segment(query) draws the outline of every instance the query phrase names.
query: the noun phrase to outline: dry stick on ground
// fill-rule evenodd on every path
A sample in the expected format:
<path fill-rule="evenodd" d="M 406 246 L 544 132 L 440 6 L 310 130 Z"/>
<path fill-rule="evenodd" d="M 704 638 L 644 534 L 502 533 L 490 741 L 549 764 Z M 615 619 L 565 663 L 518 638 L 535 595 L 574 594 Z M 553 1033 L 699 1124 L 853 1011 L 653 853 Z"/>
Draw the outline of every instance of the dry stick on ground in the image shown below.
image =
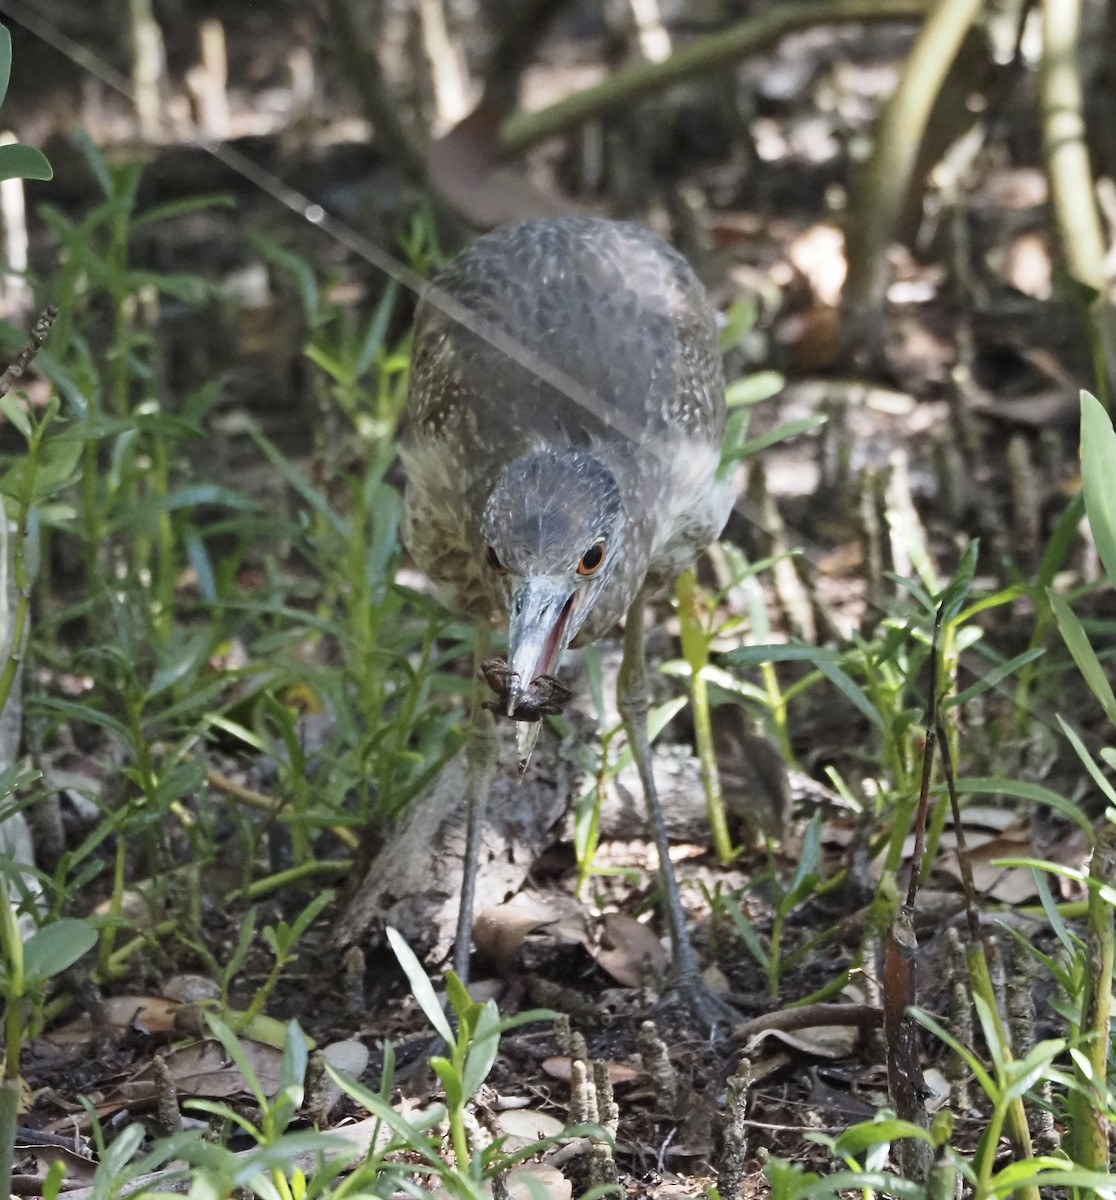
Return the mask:
<path fill-rule="evenodd" d="M 914 845 L 910 861 L 910 882 L 904 904 L 888 895 L 892 910 L 884 938 L 883 1002 L 889 1096 L 899 1118 L 928 1130 L 929 1118 L 924 1099 L 927 1090 L 920 1062 L 918 1026 L 908 1009 L 918 1001 L 915 968 L 917 945 L 913 916 L 922 864 L 936 738 L 940 736 L 938 713 L 939 642 L 942 626 L 958 605 L 959 587 L 951 587 L 938 607 L 931 641 L 929 695 L 921 782 L 914 824 Z M 916 1139 L 902 1139 L 894 1149 L 902 1174 L 922 1183 L 928 1178 L 932 1165 L 931 1147 Z"/>
<path fill-rule="evenodd" d="M 845 343 L 851 349 L 860 346 L 878 327 L 875 317 L 882 305 L 886 284 L 886 251 L 894 239 L 930 113 L 940 89 L 966 35 L 982 7 L 982 0 L 937 0 L 909 54 L 898 85 L 878 125 L 862 188 L 854 201 L 853 216 L 847 231 L 849 272 L 842 299 Z"/>
<path fill-rule="evenodd" d="M 1096 366 L 1104 403 L 1116 379 L 1116 314 L 1107 299 L 1106 248 L 1096 204 L 1096 195 L 1085 135 L 1084 99 L 1077 55 L 1081 16 L 1080 0 L 1042 0 L 1043 51 L 1039 79 L 1044 161 L 1057 231 L 1068 272 L 1095 294 L 1089 304 L 1103 361 Z"/>

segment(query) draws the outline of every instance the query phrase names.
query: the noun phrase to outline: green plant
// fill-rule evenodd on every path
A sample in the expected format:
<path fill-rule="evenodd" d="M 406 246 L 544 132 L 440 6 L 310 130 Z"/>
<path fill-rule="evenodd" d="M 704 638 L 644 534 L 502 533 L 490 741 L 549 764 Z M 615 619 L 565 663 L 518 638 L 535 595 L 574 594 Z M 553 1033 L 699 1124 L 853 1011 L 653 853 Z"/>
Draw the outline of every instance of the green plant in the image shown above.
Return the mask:
<path fill-rule="evenodd" d="M 0 991 L 5 1007 L 4 1046 L 4 1077 L 18 1077 L 21 1045 L 27 1026 L 30 1006 L 41 1008 L 47 983 L 67 969 L 97 943 L 96 926 L 87 919 L 65 918 L 41 926 L 24 941 L 21 935 L 14 907 L 6 894 L 0 902 L 0 948 L 3 952 L 3 961 L 0 965 Z M 8 874 L 0 871 L 0 879 L 7 886 Z"/>
<path fill-rule="evenodd" d="M 791 877 L 784 886 L 774 866 L 765 874 L 753 880 L 752 886 L 768 886 L 773 896 L 771 928 L 765 943 L 746 916 L 740 903 L 718 894 L 706 891 L 706 897 L 714 911 L 727 918 L 733 930 L 764 972 L 771 998 L 778 999 L 781 981 L 786 971 L 802 961 L 834 932 L 829 928 L 788 953 L 784 946 L 784 935 L 791 916 L 801 906 L 818 895 L 820 890 L 821 813 L 816 812 L 806 828 L 797 864 Z"/>
<path fill-rule="evenodd" d="M 48 181 L 53 178 L 53 171 L 46 157 L 36 148 L 16 143 L 0 146 L 0 179 L 30 179 Z M 12 47 L 10 31 L 0 24 L 0 106 L 6 97 L 10 80 L 12 60 Z"/>
<path fill-rule="evenodd" d="M 464 986 L 452 971 L 446 975 L 447 999 L 456 1024 L 456 1032 L 451 1026 L 418 959 L 395 930 L 388 928 L 387 934 L 389 942 L 408 980 L 412 993 L 424 1014 L 446 1046 L 448 1055 L 432 1057 L 429 1061 L 444 1090 L 450 1129 L 450 1137 L 458 1172 L 479 1187 L 483 1176 L 481 1156 L 470 1146 L 465 1119 L 466 1106 L 486 1079 L 496 1059 L 501 1033 L 526 1023 L 556 1019 L 559 1014 L 546 1010 L 533 1010 L 502 1021 L 493 1001 L 473 1002 Z"/>

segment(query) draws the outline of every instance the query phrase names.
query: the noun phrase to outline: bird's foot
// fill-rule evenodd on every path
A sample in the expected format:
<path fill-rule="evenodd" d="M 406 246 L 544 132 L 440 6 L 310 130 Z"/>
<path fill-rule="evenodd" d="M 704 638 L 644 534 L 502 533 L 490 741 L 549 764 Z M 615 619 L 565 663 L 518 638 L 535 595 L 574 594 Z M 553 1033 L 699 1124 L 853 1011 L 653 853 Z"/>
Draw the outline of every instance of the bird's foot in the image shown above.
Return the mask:
<path fill-rule="evenodd" d="M 673 974 L 667 980 L 665 989 L 658 1000 L 657 1008 L 669 1010 L 681 1009 L 698 1024 L 711 1041 L 721 1040 L 744 1019 L 739 1011 L 727 1000 L 712 990 L 697 971 Z"/>

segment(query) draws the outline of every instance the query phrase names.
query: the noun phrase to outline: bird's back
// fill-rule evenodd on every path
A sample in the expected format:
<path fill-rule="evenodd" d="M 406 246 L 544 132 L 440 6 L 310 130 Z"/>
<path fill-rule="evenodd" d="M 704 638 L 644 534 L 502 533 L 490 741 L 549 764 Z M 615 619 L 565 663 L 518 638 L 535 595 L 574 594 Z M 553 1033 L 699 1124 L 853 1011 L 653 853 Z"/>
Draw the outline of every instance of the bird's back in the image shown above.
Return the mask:
<path fill-rule="evenodd" d="M 652 233 L 636 225 L 591 218 L 538 220 L 500 229 L 478 239 L 440 274 L 416 315 L 410 417 L 418 437 L 428 425 L 433 433 L 462 419 L 464 403 L 475 421 L 475 441 L 507 446 L 508 436 L 566 438 L 575 444 L 614 428 L 621 435 L 691 432 L 719 442 L 723 431 L 724 407 L 715 319 L 706 295 L 685 259 Z M 437 306 L 442 295 L 466 308 L 482 329 L 469 329 Z"/>
<path fill-rule="evenodd" d="M 724 433 L 725 407 L 715 317 L 704 290 L 684 258 L 651 232 L 635 225 L 592 218 L 558 218 L 504 227 L 477 239 L 438 275 L 416 312 L 404 458 L 408 471 L 408 543 L 429 574 L 459 587 L 458 603 L 469 604 L 462 589 L 478 548 L 466 545 L 496 476 L 509 460 L 544 447 L 590 449 L 633 485 L 651 475 L 688 506 L 691 475 L 695 494 L 707 486 Z M 723 512 L 686 515 L 706 542 L 719 533 Z M 667 541 L 681 516 L 660 510 Z M 661 567 L 670 574 L 677 555 L 668 553 Z"/>

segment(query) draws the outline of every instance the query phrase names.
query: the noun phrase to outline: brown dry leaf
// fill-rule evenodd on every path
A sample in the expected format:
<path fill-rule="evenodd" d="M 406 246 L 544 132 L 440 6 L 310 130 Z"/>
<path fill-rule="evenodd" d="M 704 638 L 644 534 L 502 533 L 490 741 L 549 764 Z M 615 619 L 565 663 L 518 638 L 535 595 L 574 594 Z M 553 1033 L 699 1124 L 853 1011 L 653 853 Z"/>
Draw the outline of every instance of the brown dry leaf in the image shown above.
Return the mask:
<path fill-rule="evenodd" d="M 571 1200 L 573 1194 L 571 1185 L 556 1167 L 540 1163 L 531 1163 L 510 1172 L 507 1179 L 508 1192 L 513 1200 L 533 1200 L 541 1194 L 552 1200 Z"/>
<path fill-rule="evenodd" d="M 104 1012 L 108 1026 L 117 1038 L 131 1028 L 150 1036 L 173 1031 L 174 1015 L 181 1006 L 178 1002 L 159 996 L 118 996 L 105 999 Z M 57 1047 L 82 1047 L 91 1043 L 93 1035 L 92 1023 L 89 1014 L 83 1014 L 73 1021 L 44 1035 L 44 1041 Z"/>
<path fill-rule="evenodd" d="M 163 994 L 168 998 L 184 1004 L 201 1004 L 207 1001 L 219 999 L 220 988 L 217 982 L 206 976 L 184 973 L 170 978 L 163 987 Z"/>
<path fill-rule="evenodd" d="M 229 1059 L 221 1043 L 213 1039 L 205 1039 L 177 1049 L 166 1055 L 164 1061 L 177 1090 L 181 1096 L 216 1098 L 227 1098 L 250 1090 L 236 1065 Z M 273 1047 L 242 1038 L 240 1042 L 241 1049 L 266 1096 L 272 1097 L 276 1094 L 283 1052 Z M 153 1068 L 149 1063 L 124 1087 L 153 1087 Z"/>
<path fill-rule="evenodd" d="M 496 1118 L 497 1127 L 506 1135 L 505 1147 L 510 1150 L 518 1150 L 543 1138 L 551 1138 L 559 1136 L 564 1128 L 563 1122 L 551 1115 L 534 1109 L 513 1109 L 500 1112 Z"/>
<path fill-rule="evenodd" d="M 522 894 L 507 903 L 486 907 L 476 915 L 474 927 L 474 942 L 477 949 L 500 973 L 505 974 L 515 969 L 520 949 L 527 937 L 538 929 L 556 922 L 561 914 L 552 912 Z"/>
<path fill-rule="evenodd" d="M 968 845 L 967 854 L 975 888 L 978 893 L 1007 904 L 1020 904 L 1037 896 L 1037 890 L 1031 870 L 1024 868 L 1004 868 L 992 865 L 997 860 L 1012 857 L 1033 857 L 1035 853 L 1029 838 L 1022 840 L 1007 835 L 986 840 L 977 845 Z M 936 868 L 957 879 L 961 879 L 961 870 L 956 849 L 939 856 Z"/>
<path fill-rule="evenodd" d="M 979 827 L 999 832 L 1006 832 L 1014 826 L 1022 826 L 1019 813 L 1008 808 L 982 804 L 968 804 L 962 811 L 963 822 L 966 830 Z M 947 814 L 946 825 L 953 826 L 952 814 Z"/>
<path fill-rule="evenodd" d="M 622 913 L 609 913 L 604 916 L 599 946 L 587 946 L 601 968 L 620 984 L 629 987 L 639 987 L 648 975 L 659 975 L 666 971 L 667 958 L 659 939 L 649 927 Z"/>
<path fill-rule="evenodd" d="M 642 1075 L 641 1071 L 629 1065 L 614 1062 L 610 1062 L 605 1065 L 610 1084 L 616 1086 L 633 1082 Z M 541 1065 L 544 1072 L 554 1078 L 568 1083 L 572 1074 L 570 1057 L 555 1056 L 544 1060 Z"/>
<path fill-rule="evenodd" d="M 370 1053 L 364 1043 L 356 1039 L 343 1039 L 327 1045 L 320 1051 L 321 1057 L 335 1069 L 356 1080 L 361 1076 L 368 1065 Z"/>
<path fill-rule="evenodd" d="M 54 1162 L 61 1161 L 64 1167 L 64 1179 L 63 1192 L 76 1187 L 93 1185 L 97 1163 L 91 1158 L 78 1153 L 64 1146 L 27 1143 L 17 1133 L 13 1152 L 13 1172 L 11 1178 L 11 1191 L 13 1195 L 42 1196 L 46 1176 Z"/>
<path fill-rule="evenodd" d="M 766 1038 L 773 1038 L 795 1049 L 813 1056 L 830 1059 L 839 1059 L 851 1056 L 858 1042 L 860 1031 L 856 1026 L 822 1025 L 791 1031 L 771 1029 L 762 1031 L 746 1042 L 745 1053 L 749 1056 Z"/>

